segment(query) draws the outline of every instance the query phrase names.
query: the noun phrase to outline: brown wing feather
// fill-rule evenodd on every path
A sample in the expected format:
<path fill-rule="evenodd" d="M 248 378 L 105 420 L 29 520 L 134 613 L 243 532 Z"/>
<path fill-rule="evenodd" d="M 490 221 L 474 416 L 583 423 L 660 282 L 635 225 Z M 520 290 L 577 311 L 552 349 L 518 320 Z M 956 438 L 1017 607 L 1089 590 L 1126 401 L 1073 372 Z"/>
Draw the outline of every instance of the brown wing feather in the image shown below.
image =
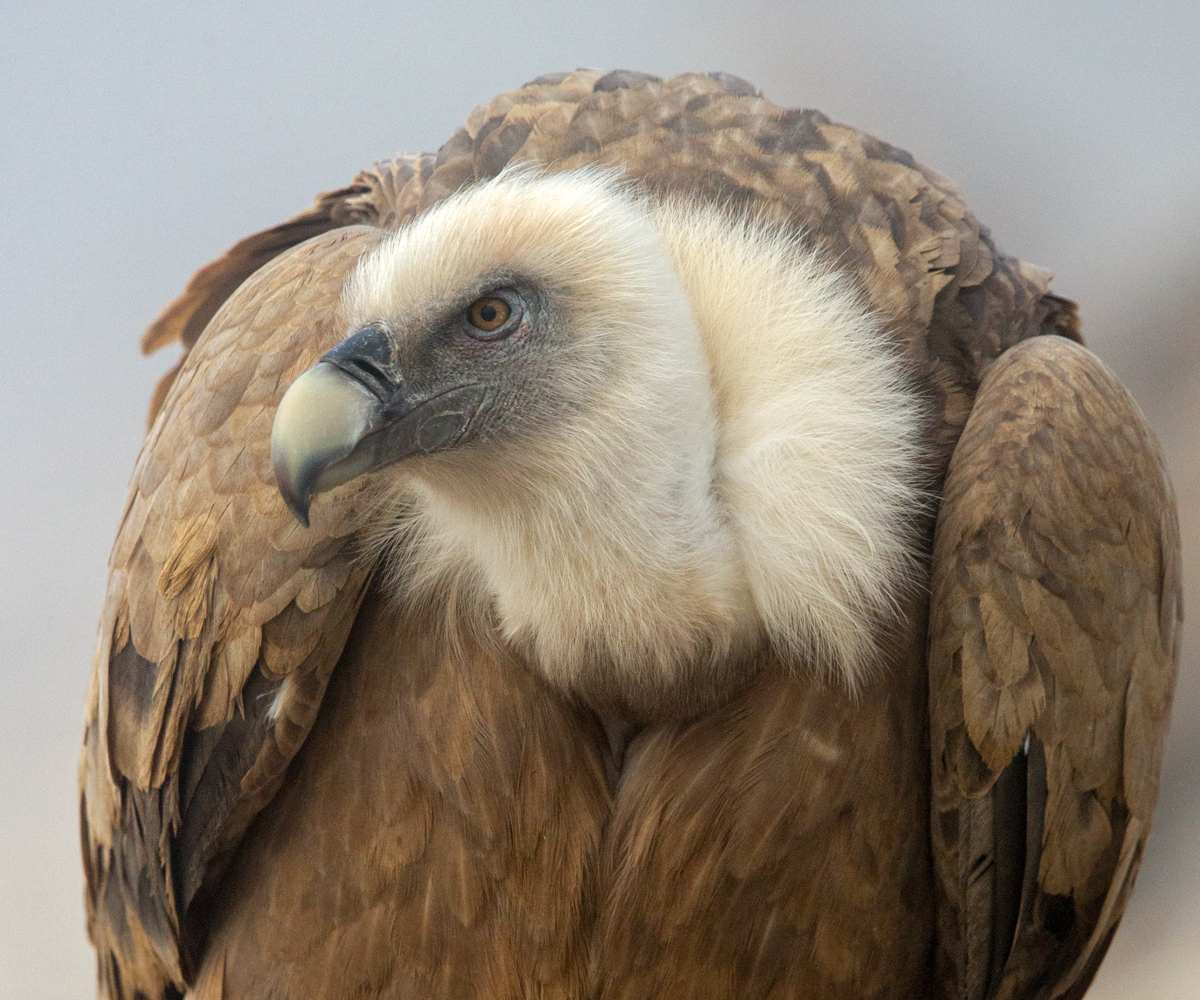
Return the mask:
<path fill-rule="evenodd" d="M 928 784 L 925 760 L 924 598 L 916 594 L 909 603 L 905 635 L 893 636 L 894 654 L 858 699 L 818 679 L 812 672 L 767 655 L 757 678 L 740 697 L 692 722 L 650 728 L 631 744 L 604 843 L 604 884 L 611 885 L 596 934 L 593 995 L 624 1000 L 753 1000 L 777 997 L 837 1000 L 846 997 L 903 1000 L 926 995 L 934 923 L 927 835 Z"/>
<path fill-rule="evenodd" d="M 934 796 L 934 844 L 942 891 L 941 942 L 945 996 L 962 997 L 1082 996 L 1103 955 L 1132 885 L 1154 809 L 1178 652 L 1179 540 L 1173 499 L 1156 442 L 1140 411 L 1108 370 L 1084 349 L 1060 338 L 1038 338 L 1010 350 L 988 372 L 951 465 L 935 542 L 930 667 Z M 995 875 L 1004 865 L 1004 792 L 995 781 L 1011 767 L 1020 768 L 1028 787 L 1026 877 L 1014 879 L 1019 906 L 1006 901 Z M 1008 905 L 1016 920 L 1015 937 L 991 938 L 992 919 Z"/>
<path fill-rule="evenodd" d="M 247 835 L 228 877 L 232 887 L 211 909 L 211 933 L 200 980 L 218 981 L 229 997 L 477 997 L 492 1000 L 580 997 L 588 957 L 588 938 L 597 894 L 594 860 L 610 801 L 601 756 L 604 734 L 589 713 L 571 704 L 487 638 L 466 634 L 447 644 L 443 606 L 399 607 L 378 588 L 371 588 L 328 688 L 318 721 L 289 772 L 288 782 Z"/>
<path fill-rule="evenodd" d="M 338 314 L 342 283 L 361 254 L 378 240 L 380 231 L 359 227 L 321 236 L 269 265 L 227 302 L 188 356 L 140 455 L 114 551 L 87 713 L 82 785 L 90 928 L 110 997 L 159 996 L 168 982 L 182 989 L 192 960 L 189 909 L 200 903 L 250 819 L 274 792 L 314 717 L 325 684 L 347 634 L 371 569 L 355 562 L 352 544 L 358 509 L 355 488 L 336 492 L 322 509 L 314 509 L 313 531 L 300 530 L 277 493 L 269 458 L 270 424 L 275 405 L 288 383 L 345 334 Z"/>

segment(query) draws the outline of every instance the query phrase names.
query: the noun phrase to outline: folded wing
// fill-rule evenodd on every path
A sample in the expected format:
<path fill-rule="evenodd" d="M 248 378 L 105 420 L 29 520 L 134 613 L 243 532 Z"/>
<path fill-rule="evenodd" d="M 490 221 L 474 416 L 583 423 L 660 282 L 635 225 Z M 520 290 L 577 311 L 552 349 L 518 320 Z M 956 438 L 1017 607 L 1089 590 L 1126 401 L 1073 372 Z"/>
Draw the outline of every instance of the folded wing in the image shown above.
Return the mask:
<path fill-rule="evenodd" d="M 1009 349 L 987 373 L 951 463 L 935 539 L 930 644 L 934 852 L 940 892 L 939 967 L 945 997 L 1081 997 L 1106 950 L 1133 884 L 1154 809 L 1178 653 L 1180 609 L 1179 542 L 1174 503 L 1156 441 L 1140 411 L 1108 370 L 1084 348 L 1059 337 L 1039 337 Z"/>
<path fill-rule="evenodd" d="M 300 528 L 277 493 L 269 457 L 270 428 L 276 404 L 289 383 L 345 334 L 339 313 L 341 286 L 360 256 L 382 236 L 379 230 L 351 226 L 316 238 L 267 264 L 228 300 L 186 358 L 143 447 L 114 549 L 87 709 L 81 802 L 90 932 L 99 952 L 101 977 L 109 997 L 160 996 L 169 983 L 182 990 L 194 959 L 192 914 L 219 875 L 247 824 L 273 795 L 312 722 L 368 581 L 370 567 L 356 560 L 351 538 L 359 523 L 360 497 L 352 486 L 315 509 L 311 531 Z"/>

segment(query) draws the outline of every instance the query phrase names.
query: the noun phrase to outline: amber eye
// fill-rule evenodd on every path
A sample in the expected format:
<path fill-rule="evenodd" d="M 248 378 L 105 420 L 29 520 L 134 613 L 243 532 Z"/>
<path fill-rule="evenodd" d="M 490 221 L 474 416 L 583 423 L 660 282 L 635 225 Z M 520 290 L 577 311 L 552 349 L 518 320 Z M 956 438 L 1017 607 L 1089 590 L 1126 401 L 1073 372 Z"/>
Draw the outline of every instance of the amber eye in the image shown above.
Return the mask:
<path fill-rule="evenodd" d="M 504 299 L 494 296 L 486 296 L 475 301 L 468 310 L 468 318 L 472 326 L 486 333 L 492 333 L 501 328 L 508 320 L 511 314 L 511 307 Z"/>

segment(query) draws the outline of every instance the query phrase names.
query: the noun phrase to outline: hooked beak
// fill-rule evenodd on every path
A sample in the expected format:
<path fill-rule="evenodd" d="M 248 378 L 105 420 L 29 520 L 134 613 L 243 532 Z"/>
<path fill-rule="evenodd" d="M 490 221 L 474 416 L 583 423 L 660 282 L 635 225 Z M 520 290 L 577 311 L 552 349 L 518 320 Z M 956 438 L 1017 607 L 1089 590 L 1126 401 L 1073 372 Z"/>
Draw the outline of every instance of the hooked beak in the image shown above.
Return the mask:
<path fill-rule="evenodd" d="M 340 343 L 293 383 L 280 401 L 272 427 L 271 458 L 280 494 L 296 518 L 308 528 L 311 497 L 415 454 L 428 454 L 450 448 L 465 441 L 488 396 L 485 387 L 476 384 L 460 385 L 429 393 L 416 393 L 391 372 L 391 350 L 385 329 L 372 324 Z"/>

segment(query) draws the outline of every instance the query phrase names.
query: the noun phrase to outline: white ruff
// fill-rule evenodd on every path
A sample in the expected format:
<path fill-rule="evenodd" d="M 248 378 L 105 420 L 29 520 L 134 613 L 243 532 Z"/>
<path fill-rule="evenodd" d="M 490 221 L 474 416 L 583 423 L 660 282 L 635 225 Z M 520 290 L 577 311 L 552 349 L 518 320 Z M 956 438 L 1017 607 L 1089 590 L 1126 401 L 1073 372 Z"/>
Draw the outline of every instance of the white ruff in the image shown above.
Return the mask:
<path fill-rule="evenodd" d="M 385 242 L 364 260 L 346 293 L 346 310 L 356 325 L 381 319 L 400 330 L 404 318 L 461 294 L 486 273 L 520 274 L 546 290 L 570 335 L 554 370 L 560 397 L 577 401 L 559 419 L 528 434 L 400 463 L 381 477 L 388 512 L 375 541 L 396 554 L 393 580 L 398 596 L 455 593 L 459 612 L 484 609 L 548 678 L 567 688 L 590 685 L 604 670 L 624 689 L 668 690 L 701 669 L 715 673 L 765 636 L 789 659 L 834 669 L 853 687 L 877 658 L 876 639 L 914 565 L 910 524 L 919 506 L 919 406 L 876 320 L 846 281 L 794 238 L 694 203 L 644 200 L 591 171 L 547 176 L 512 172 L 446 201 Z"/>

